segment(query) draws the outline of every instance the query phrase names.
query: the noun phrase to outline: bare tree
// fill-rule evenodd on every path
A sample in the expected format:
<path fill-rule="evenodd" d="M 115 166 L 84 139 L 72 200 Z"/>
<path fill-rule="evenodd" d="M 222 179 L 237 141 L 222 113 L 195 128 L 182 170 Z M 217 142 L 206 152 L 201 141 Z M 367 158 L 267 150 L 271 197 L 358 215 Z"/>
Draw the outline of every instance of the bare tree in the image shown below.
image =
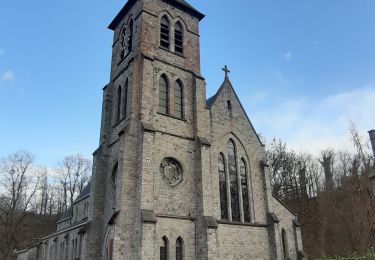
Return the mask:
<path fill-rule="evenodd" d="M 74 200 L 88 183 L 90 178 L 91 168 L 92 166 L 91 161 L 85 158 L 81 155 L 78 154 L 65 157 L 59 164 L 59 168 L 55 171 L 58 173 L 58 181 L 62 191 L 63 203 L 63 211 L 67 210 L 73 203 Z"/>
<path fill-rule="evenodd" d="M 328 149 L 321 152 L 321 157 L 323 158 L 319 159 L 319 161 L 322 166 L 324 170 L 325 182 L 325 187 L 326 191 L 331 191 L 334 189 L 334 185 L 333 176 L 334 175 L 333 170 L 334 163 L 335 157 L 336 156 L 334 151 L 332 149 Z"/>
<path fill-rule="evenodd" d="M 24 151 L 19 151 L 0 160 L 0 171 L 1 175 L 0 180 L 0 191 L 1 195 L 0 202 L 0 230 L 1 228 L 0 245 L 1 249 L 0 256 L 1 259 L 10 259 L 10 255 L 13 249 L 19 247 L 19 235 L 21 232 L 27 212 L 30 209 L 31 203 L 39 187 L 40 181 L 40 172 L 34 166 L 34 157 L 31 153 Z"/>

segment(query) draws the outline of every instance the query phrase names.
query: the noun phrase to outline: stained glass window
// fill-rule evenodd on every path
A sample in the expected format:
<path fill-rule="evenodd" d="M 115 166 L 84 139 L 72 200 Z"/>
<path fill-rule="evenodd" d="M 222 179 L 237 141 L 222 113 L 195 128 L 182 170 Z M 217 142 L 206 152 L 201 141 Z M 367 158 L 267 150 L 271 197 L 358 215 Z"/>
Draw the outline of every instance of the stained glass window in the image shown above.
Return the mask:
<path fill-rule="evenodd" d="M 228 208 L 227 199 L 227 188 L 226 181 L 225 166 L 225 162 L 223 154 L 220 154 L 218 160 L 219 183 L 220 195 L 220 201 L 221 215 L 221 219 L 228 219 L 228 211 L 227 206 Z"/>
<path fill-rule="evenodd" d="M 230 192 L 231 198 L 232 220 L 235 221 L 241 221 L 240 214 L 239 198 L 238 187 L 237 169 L 236 158 L 236 152 L 235 145 L 233 140 L 229 140 L 228 143 L 228 166 L 229 170 Z"/>
<path fill-rule="evenodd" d="M 249 223 L 250 221 L 250 214 L 249 195 L 248 189 L 247 174 L 246 161 L 242 158 L 240 163 L 240 167 L 241 187 L 242 191 L 243 207 L 244 217 L 244 221 Z"/>

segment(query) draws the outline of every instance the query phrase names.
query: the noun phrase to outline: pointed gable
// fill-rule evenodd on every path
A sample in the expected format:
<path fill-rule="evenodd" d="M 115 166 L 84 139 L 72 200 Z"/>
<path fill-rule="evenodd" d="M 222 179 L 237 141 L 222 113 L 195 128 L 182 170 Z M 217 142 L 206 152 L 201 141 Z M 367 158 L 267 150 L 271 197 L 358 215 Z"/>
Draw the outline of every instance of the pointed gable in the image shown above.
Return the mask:
<path fill-rule="evenodd" d="M 251 129 L 252 129 L 258 140 L 261 145 L 264 146 L 264 145 L 260 139 L 258 134 L 250 120 L 234 88 L 229 79 L 230 78 L 225 78 L 225 79 L 221 86 L 215 95 L 206 100 L 206 108 L 211 109 L 223 95 L 223 94 L 226 90 L 231 92 L 233 95 L 234 100 L 238 103 L 240 108 L 245 116 Z"/>

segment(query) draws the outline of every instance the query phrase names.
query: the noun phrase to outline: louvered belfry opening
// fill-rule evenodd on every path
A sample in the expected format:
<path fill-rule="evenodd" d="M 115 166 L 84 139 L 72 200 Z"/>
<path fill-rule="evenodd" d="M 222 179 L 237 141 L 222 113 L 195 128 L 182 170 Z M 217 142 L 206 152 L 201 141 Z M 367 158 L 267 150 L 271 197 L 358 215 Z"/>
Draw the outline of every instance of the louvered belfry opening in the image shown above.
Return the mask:
<path fill-rule="evenodd" d="M 160 35 L 160 43 L 161 47 L 163 47 L 169 49 L 170 43 L 169 26 L 169 22 L 166 16 L 163 16 L 161 20 Z"/>

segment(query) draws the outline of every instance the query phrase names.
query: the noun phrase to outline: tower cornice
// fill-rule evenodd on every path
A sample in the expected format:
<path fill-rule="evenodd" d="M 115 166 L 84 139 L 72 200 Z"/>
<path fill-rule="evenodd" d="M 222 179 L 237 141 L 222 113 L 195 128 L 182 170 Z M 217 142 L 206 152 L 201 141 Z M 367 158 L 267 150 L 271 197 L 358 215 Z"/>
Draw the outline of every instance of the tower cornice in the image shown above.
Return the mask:
<path fill-rule="evenodd" d="M 206 16 L 200 12 L 193 7 L 184 0 L 161 0 L 181 10 L 186 12 L 199 19 L 199 21 L 203 19 Z M 138 0 L 128 0 L 127 2 L 108 27 L 109 29 L 114 30 L 115 30 L 117 26 L 121 21 L 122 19 L 128 12 L 132 7 Z"/>

